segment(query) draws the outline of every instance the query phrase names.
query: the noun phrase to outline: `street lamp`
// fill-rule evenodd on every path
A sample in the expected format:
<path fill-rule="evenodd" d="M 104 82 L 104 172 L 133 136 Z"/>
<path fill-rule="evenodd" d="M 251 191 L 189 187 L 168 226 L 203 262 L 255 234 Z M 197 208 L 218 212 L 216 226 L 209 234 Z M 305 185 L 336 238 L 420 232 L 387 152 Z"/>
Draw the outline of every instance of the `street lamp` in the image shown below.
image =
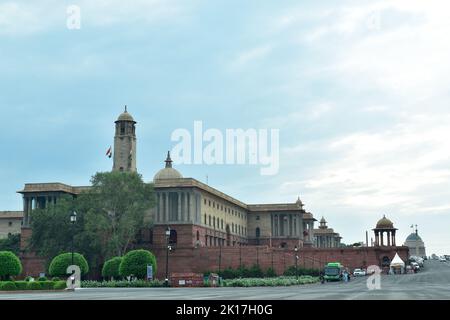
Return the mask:
<path fill-rule="evenodd" d="M 296 245 L 294 249 L 295 253 L 295 261 L 296 277 L 298 281 L 298 258 L 299 260 L 298 252 L 298 248 Z"/>
<path fill-rule="evenodd" d="M 168 226 L 165 232 L 166 238 L 166 271 L 165 284 L 168 288 L 169 284 L 169 278 L 168 274 L 169 270 L 168 268 L 169 260 L 169 250 L 171 249 L 170 246 L 169 239 L 170 241 L 171 230 Z"/>
<path fill-rule="evenodd" d="M 76 222 L 77 218 L 77 214 L 74 210 L 70 216 L 70 220 L 72 227 L 72 235 L 71 252 L 71 265 L 74 265 L 74 226 Z"/>

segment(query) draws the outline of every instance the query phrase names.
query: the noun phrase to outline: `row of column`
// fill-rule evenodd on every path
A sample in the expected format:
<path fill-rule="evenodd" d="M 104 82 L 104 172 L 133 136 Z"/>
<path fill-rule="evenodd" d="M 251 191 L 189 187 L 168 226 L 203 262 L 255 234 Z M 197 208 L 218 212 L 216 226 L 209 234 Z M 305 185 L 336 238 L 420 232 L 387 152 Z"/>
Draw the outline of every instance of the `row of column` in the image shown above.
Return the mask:
<path fill-rule="evenodd" d="M 272 214 L 271 216 L 272 236 L 278 237 L 279 236 L 293 236 L 297 237 L 301 235 L 301 220 L 297 214 Z"/>
<path fill-rule="evenodd" d="M 338 241 L 335 237 L 331 236 L 317 236 L 317 247 L 322 248 L 329 248 L 338 247 L 339 245 Z"/>
<path fill-rule="evenodd" d="M 176 222 L 199 222 L 199 214 L 197 197 L 196 193 L 179 191 L 180 192 L 158 192 L 156 195 L 157 199 L 156 214 L 156 223 Z"/>
<path fill-rule="evenodd" d="M 46 195 L 48 196 L 24 196 L 23 199 L 23 210 L 24 214 L 23 223 L 24 226 L 29 226 L 31 222 L 31 212 L 36 209 L 42 209 L 46 208 L 49 204 L 55 204 L 58 197 L 54 196 Z"/>
<path fill-rule="evenodd" d="M 396 246 L 396 241 L 395 234 L 396 234 L 395 230 L 375 230 L 375 245 L 378 246 L 386 246 L 384 245 L 391 246 Z M 384 239 L 384 235 L 386 233 L 387 242 L 385 245 Z"/>

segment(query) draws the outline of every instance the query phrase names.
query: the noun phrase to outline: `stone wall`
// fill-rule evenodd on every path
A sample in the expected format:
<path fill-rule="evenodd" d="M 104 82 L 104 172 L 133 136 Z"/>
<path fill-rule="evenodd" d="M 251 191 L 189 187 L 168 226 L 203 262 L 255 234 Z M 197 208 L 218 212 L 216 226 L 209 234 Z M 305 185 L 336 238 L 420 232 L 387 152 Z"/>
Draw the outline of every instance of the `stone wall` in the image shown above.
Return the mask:
<path fill-rule="evenodd" d="M 206 271 L 215 271 L 219 270 L 219 263 L 221 271 L 227 267 L 236 268 L 243 266 L 252 267 L 255 263 L 265 270 L 272 266 L 277 274 L 282 274 L 285 270 L 291 266 L 295 266 L 295 253 L 292 249 L 271 248 L 267 246 L 244 246 L 242 247 L 221 247 L 178 248 L 169 253 L 169 273 L 189 272 L 196 273 L 202 273 Z M 397 252 L 403 260 L 407 260 L 409 255 L 409 249 L 406 247 L 365 247 L 361 248 L 329 248 L 325 249 L 309 248 L 301 248 L 298 252 L 298 267 L 320 269 L 328 262 L 340 262 L 345 266 L 352 270 L 355 268 L 365 268 L 370 265 L 376 265 L 381 266 L 383 257 L 387 256 L 391 261 Z M 166 252 L 165 248 L 152 248 L 157 258 L 158 268 L 157 278 L 161 279 L 165 279 L 166 261 Z"/>

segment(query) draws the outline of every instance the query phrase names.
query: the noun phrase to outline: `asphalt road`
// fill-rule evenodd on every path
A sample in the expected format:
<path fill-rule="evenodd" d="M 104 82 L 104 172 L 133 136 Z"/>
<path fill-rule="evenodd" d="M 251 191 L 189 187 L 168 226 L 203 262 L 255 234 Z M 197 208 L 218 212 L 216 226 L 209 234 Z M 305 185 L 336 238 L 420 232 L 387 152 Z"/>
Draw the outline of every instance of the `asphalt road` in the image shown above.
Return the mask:
<path fill-rule="evenodd" d="M 416 274 L 400 275 L 381 275 L 381 290 L 367 290 L 366 278 L 360 277 L 348 282 L 317 284 L 289 287 L 229 288 L 140 288 L 136 289 L 124 288 L 107 288 L 79 289 L 74 292 L 52 293 L 25 293 L 18 294 L 12 293 L 0 294 L 0 300 L 111 300 L 215 300 L 324 300 L 371 300 L 375 299 L 384 300 L 389 299 L 422 300 L 427 299 L 450 300 L 450 262 L 426 261 L 424 270 Z"/>

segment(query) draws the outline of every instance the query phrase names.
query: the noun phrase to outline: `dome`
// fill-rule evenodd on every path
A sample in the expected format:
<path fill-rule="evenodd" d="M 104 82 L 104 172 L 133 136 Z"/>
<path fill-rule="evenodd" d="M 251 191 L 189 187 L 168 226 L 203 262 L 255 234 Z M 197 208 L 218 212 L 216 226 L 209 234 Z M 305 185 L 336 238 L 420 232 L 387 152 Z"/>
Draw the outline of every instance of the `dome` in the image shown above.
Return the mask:
<path fill-rule="evenodd" d="M 154 181 L 158 180 L 175 179 L 179 179 L 183 178 L 183 177 L 180 172 L 179 173 L 176 169 L 170 168 L 164 168 L 157 173 L 154 178 Z"/>
<path fill-rule="evenodd" d="M 417 234 L 414 232 L 410 234 L 406 239 L 406 241 L 422 241 L 421 237 Z"/>
<path fill-rule="evenodd" d="M 175 179 L 179 179 L 183 178 L 183 177 L 180 172 L 173 168 L 172 167 L 172 161 L 170 156 L 170 152 L 168 152 L 167 159 L 165 160 L 166 164 L 165 168 L 160 170 L 154 177 L 154 181 L 161 180 Z"/>
<path fill-rule="evenodd" d="M 378 221 L 376 227 L 378 229 L 392 229 L 394 228 L 393 223 L 391 220 L 387 219 L 385 215 L 384 214 L 383 218 Z"/>
<path fill-rule="evenodd" d="M 121 114 L 119 116 L 117 121 L 130 121 L 134 122 L 134 120 L 131 114 L 127 112 L 127 108 L 125 105 L 125 111 Z"/>

